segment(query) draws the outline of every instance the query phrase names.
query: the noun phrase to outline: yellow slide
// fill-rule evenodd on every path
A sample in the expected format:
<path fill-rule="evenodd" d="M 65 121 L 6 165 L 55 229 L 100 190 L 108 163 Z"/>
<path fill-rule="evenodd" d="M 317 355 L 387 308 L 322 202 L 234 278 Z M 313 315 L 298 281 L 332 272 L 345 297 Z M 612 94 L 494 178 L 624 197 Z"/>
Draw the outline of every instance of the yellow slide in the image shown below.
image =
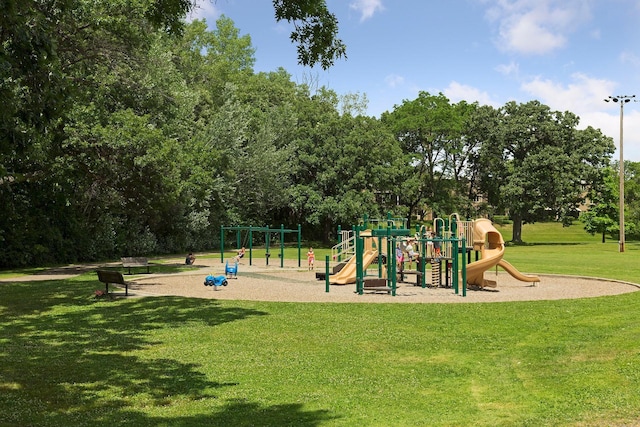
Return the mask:
<path fill-rule="evenodd" d="M 538 282 L 541 280 L 536 276 L 528 276 L 521 273 L 512 265 L 503 259 L 505 247 L 503 238 L 488 219 L 477 219 L 474 224 L 474 237 L 473 246 L 475 250 L 480 250 L 481 254 L 481 259 L 475 262 L 471 263 L 467 266 L 467 284 L 482 287 L 496 287 L 496 281 L 484 279 L 484 272 L 498 265 L 513 277 L 518 280 L 526 282 Z"/>
<path fill-rule="evenodd" d="M 497 264 L 513 277 L 519 281 L 528 282 L 540 282 L 540 278 L 538 276 L 530 275 L 524 275 L 511 264 L 503 259 Z"/>
<path fill-rule="evenodd" d="M 356 282 L 356 258 L 354 254 L 349 260 L 343 268 L 337 273 L 329 277 L 330 284 L 337 284 L 342 285 L 351 284 Z M 375 250 L 366 250 L 363 255 L 363 269 L 366 269 L 376 258 L 379 253 Z"/>
<path fill-rule="evenodd" d="M 484 279 L 484 272 L 494 267 L 501 261 L 504 254 L 504 241 L 501 235 L 495 228 L 489 219 L 477 219 L 474 224 L 474 237 L 473 246 L 475 250 L 480 250 L 481 254 L 481 259 L 468 265 L 466 276 L 468 285 L 483 287 L 495 287 L 497 282 Z"/>

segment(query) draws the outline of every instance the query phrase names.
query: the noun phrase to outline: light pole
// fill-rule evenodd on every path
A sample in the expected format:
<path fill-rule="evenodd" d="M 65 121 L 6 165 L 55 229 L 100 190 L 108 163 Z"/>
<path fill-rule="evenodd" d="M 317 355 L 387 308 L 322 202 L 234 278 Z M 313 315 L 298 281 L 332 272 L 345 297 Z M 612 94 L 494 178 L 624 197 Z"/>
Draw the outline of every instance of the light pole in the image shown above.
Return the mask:
<path fill-rule="evenodd" d="M 620 231 L 619 252 L 625 252 L 625 236 L 624 213 L 624 167 L 623 144 L 623 116 L 624 104 L 630 102 L 636 95 L 620 95 L 618 96 L 610 96 L 604 101 L 611 102 L 620 103 L 620 129 L 619 150 L 620 154 L 619 169 L 619 174 L 620 178 L 619 185 L 619 227 Z"/>

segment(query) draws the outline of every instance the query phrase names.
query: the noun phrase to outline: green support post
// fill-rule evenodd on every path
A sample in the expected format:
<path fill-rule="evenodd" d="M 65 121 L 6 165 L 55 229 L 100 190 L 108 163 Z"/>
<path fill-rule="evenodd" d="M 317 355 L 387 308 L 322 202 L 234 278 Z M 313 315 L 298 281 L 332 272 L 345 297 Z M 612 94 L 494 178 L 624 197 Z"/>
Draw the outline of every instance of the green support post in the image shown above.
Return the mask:
<path fill-rule="evenodd" d="M 298 224 L 298 238 L 297 236 L 298 244 L 298 266 L 300 269 L 301 265 L 301 224 Z"/>
<path fill-rule="evenodd" d="M 269 265 L 270 251 L 270 232 L 268 231 L 266 232 L 265 233 L 265 244 L 266 251 L 265 253 L 266 263 L 267 267 Z M 267 228 L 269 227 L 264 227 Z"/>
<path fill-rule="evenodd" d="M 328 255 L 326 256 L 325 267 L 325 279 L 326 285 L 325 283 L 326 289 L 326 293 L 328 293 L 330 289 L 330 279 L 329 274 L 330 268 L 329 270 L 330 256 Z"/>
<path fill-rule="evenodd" d="M 281 224 L 280 231 L 280 267 L 283 268 L 284 264 L 284 226 L 285 225 Z"/>
<path fill-rule="evenodd" d="M 378 234 L 377 241 L 378 261 L 378 278 L 382 278 L 382 265 L 383 267 L 382 260 L 382 237 Z M 381 224 L 379 222 L 378 226 L 378 229 L 381 229 Z"/>
<path fill-rule="evenodd" d="M 340 248 L 341 247 L 342 239 L 342 232 L 341 227 L 342 226 L 338 225 L 338 242 L 337 242 Z M 338 263 L 341 262 L 341 252 L 339 252 L 338 259 L 336 260 Z"/>
<path fill-rule="evenodd" d="M 355 241 L 356 245 L 356 254 L 355 252 L 356 260 L 356 289 L 358 294 L 362 295 L 364 286 L 363 281 L 364 274 L 363 273 L 363 241 L 360 235 L 360 227 L 356 227 Z"/>
<path fill-rule="evenodd" d="M 252 263 L 252 244 L 253 240 L 252 235 L 252 227 L 250 224 L 249 229 L 249 264 L 251 267 Z"/>
<path fill-rule="evenodd" d="M 395 254 L 391 237 L 390 230 L 387 226 L 386 230 L 387 248 L 387 286 L 392 286 L 391 277 L 392 265 L 395 264 Z"/>
<path fill-rule="evenodd" d="M 421 286 L 423 289 L 426 288 L 426 268 L 427 242 L 422 238 L 420 239 L 421 249 L 421 264 L 420 268 L 421 278 Z"/>
<path fill-rule="evenodd" d="M 457 238 L 451 238 L 452 248 L 452 283 L 454 284 L 455 294 L 459 294 L 459 290 L 458 263 L 459 259 L 458 240 Z"/>
<path fill-rule="evenodd" d="M 466 241 L 464 237 L 462 239 L 462 249 L 463 253 L 462 260 L 462 285 L 463 289 L 462 291 L 463 295 L 461 296 L 466 297 L 467 285 L 466 265 L 467 259 L 465 255 L 466 251 Z"/>
<path fill-rule="evenodd" d="M 390 275 L 392 291 L 396 289 L 397 283 L 397 263 L 395 254 L 396 242 L 396 237 L 393 237 L 390 239 L 392 243 L 391 242 L 393 253 L 393 257 L 388 257 L 392 259 L 390 267 L 391 267 L 390 271 Z"/>

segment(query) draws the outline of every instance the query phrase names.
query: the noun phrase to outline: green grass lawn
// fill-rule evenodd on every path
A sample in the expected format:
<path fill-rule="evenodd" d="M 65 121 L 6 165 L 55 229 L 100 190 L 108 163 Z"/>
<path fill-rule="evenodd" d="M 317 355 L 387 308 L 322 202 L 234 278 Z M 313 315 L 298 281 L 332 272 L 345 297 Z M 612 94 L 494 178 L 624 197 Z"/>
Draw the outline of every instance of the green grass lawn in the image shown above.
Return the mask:
<path fill-rule="evenodd" d="M 176 297 L 93 300 L 93 290 L 101 287 L 92 273 L 68 280 L 0 283 L 0 426 L 506 426 L 627 426 L 640 424 L 640 324 L 640 293 L 577 300 L 474 304 L 321 304 L 204 300 Z M 640 282 L 637 243 L 628 243 L 626 252 L 620 255 L 616 242 L 601 244 L 599 239 L 551 224 L 526 226 L 522 237 L 532 245 L 507 247 L 504 257 L 522 271 L 588 275 Z M 507 241 L 511 232 L 499 228 Z"/>

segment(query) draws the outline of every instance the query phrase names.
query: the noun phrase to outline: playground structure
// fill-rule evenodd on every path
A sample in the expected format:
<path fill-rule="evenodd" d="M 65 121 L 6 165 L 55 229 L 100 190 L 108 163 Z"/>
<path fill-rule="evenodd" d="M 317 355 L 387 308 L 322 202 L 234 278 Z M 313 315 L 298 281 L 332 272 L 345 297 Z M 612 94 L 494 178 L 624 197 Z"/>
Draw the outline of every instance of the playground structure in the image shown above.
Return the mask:
<path fill-rule="evenodd" d="M 464 246 L 467 254 L 466 279 L 466 285 L 481 287 L 496 287 L 498 282 L 484 278 L 484 273 L 494 267 L 500 267 L 514 278 L 522 282 L 539 283 L 539 276 L 521 274 L 512 264 L 503 259 L 505 250 L 505 242 L 500 232 L 495 228 L 490 220 L 485 218 L 480 218 L 473 221 L 460 219 L 459 215 L 454 213 L 447 219 L 437 218 L 433 221 L 436 226 L 436 233 L 440 233 L 446 237 L 457 236 L 470 244 Z M 475 251 L 475 261 L 471 262 L 471 251 Z M 464 252 L 461 248 L 460 252 Z"/>
<path fill-rule="evenodd" d="M 407 219 L 393 218 L 388 214 L 386 219 L 378 220 L 370 220 L 365 216 L 361 224 L 353 227 L 352 233 L 347 238 L 340 232 L 341 240 L 332 250 L 332 259 L 340 262 L 344 256 L 347 260 L 342 270 L 333 275 L 329 275 L 329 257 L 327 257 L 326 281 L 328 290 L 331 283 L 340 285 L 356 283 L 356 293 L 362 294 L 365 289 L 369 291 L 384 291 L 395 296 L 398 272 L 407 274 L 414 273 L 421 282 L 422 287 L 426 287 L 426 263 L 418 260 L 432 259 L 441 262 L 451 244 L 457 254 L 459 242 L 459 238 L 436 238 L 422 234 L 418 232 L 414 235 L 412 231 L 406 228 Z M 416 263 L 420 270 L 405 271 L 401 263 L 399 270 L 396 264 L 395 249 L 409 240 L 413 241 L 418 246 Z M 452 257 L 452 282 L 458 294 L 458 257 Z M 377 277 L 367 276 L 367 269 L 376 260 L 378 264 Z M 433 248 L 444 248 L 442 254 Z M 439 275 L 436 285 L 441 284 Z M 462 271 L 464 277 L 465 271 L 463 266 Z M 345 245 L 345 240 L 351 244 Z"/>
<path fill-rule="evenodd" d="M 395 295 L 398 278 L 403 282 L 405 275 L 416 274 L 416 286 L 427 287 L 427 275 L 426 264 L 430 263 L 431 279 L 429 286 L 433 287 L 450 286 L 459 294 L 460 274 L 462 285 L 462 296 L 466 296 L 467 285 L 481 287 L 497 287 L 496 281 L 484 279 L 484 273 L 494 267 L 500 267 L 517 280 L 536 283 L 540 281 L 539 277 L 523 275 L 512 265 L 503 259 L 505 247 L 502 236 L 488 219 L 461 220 L 457 214 L 452 214 L 448 219 L 438 218 L 434 220 L 434 232 L 422 226 L 413 234 L 406 226 L 406 222 L 393 218 L 389 215 L 385 221 L 377 221 L 378 227 L 373 229 L 371 222 L 365 217 L 360 225 L 354 226 L 351 232 L 339 231 L 340 241 L 332 250 L 332 260 L 340 262 L 344 259 L 342 269 L 331 275 L 329 271 L 329 257 L 327 257 L 326 273 L 322 275 L 326 281 L 328 291 L 330 284 L 343 285 L 356 283 L 356 293 L 362 294 L 366 290 L 387 292 Z M 408 241 L 416 244 L 416 270 L 404 270 L 404 262 L 397 265 L 394 251 L 396 247 L 401 247 Z M 377 278 L 367 277 L 368 266 L 378 260 L 378 271 Z M 476 252 L 475 262 L 471 262 L 471 250 Z M 445 277 L 443 283 L 442 276 L 444 271 Z"/>
<path fill-rule="evenodd" d="M 225 237 L 225 232 L 236 232 L 236 249 L 248 246 L 248 253 L 249 265 L 253 265 L 253 247 L 254 233 L 264 233 L 265 241 L 265 259 L 266 265 L 269 265 L 269 259 L 271 255 L 270 248 L 271 235 L 276 235 L 279 239 L 279 249 L 278 256 L 280 260 L 280 267 L 284 268 L 284 247 L 285 235 L 290 234 L 296 234 L 297 238 L 298 266 L 301 267 L 301 227 L 299 223 L 297 229 L 287 229 L 281 224 L 280 228 L 271 228 L 268 226 L 263 227 L 243 226 L 221 226 L 220 231 L 220 255 L 221 263 L 224 263 Z M 245 233 L 244 240 L 242 238 L 243 231 Z"/>

